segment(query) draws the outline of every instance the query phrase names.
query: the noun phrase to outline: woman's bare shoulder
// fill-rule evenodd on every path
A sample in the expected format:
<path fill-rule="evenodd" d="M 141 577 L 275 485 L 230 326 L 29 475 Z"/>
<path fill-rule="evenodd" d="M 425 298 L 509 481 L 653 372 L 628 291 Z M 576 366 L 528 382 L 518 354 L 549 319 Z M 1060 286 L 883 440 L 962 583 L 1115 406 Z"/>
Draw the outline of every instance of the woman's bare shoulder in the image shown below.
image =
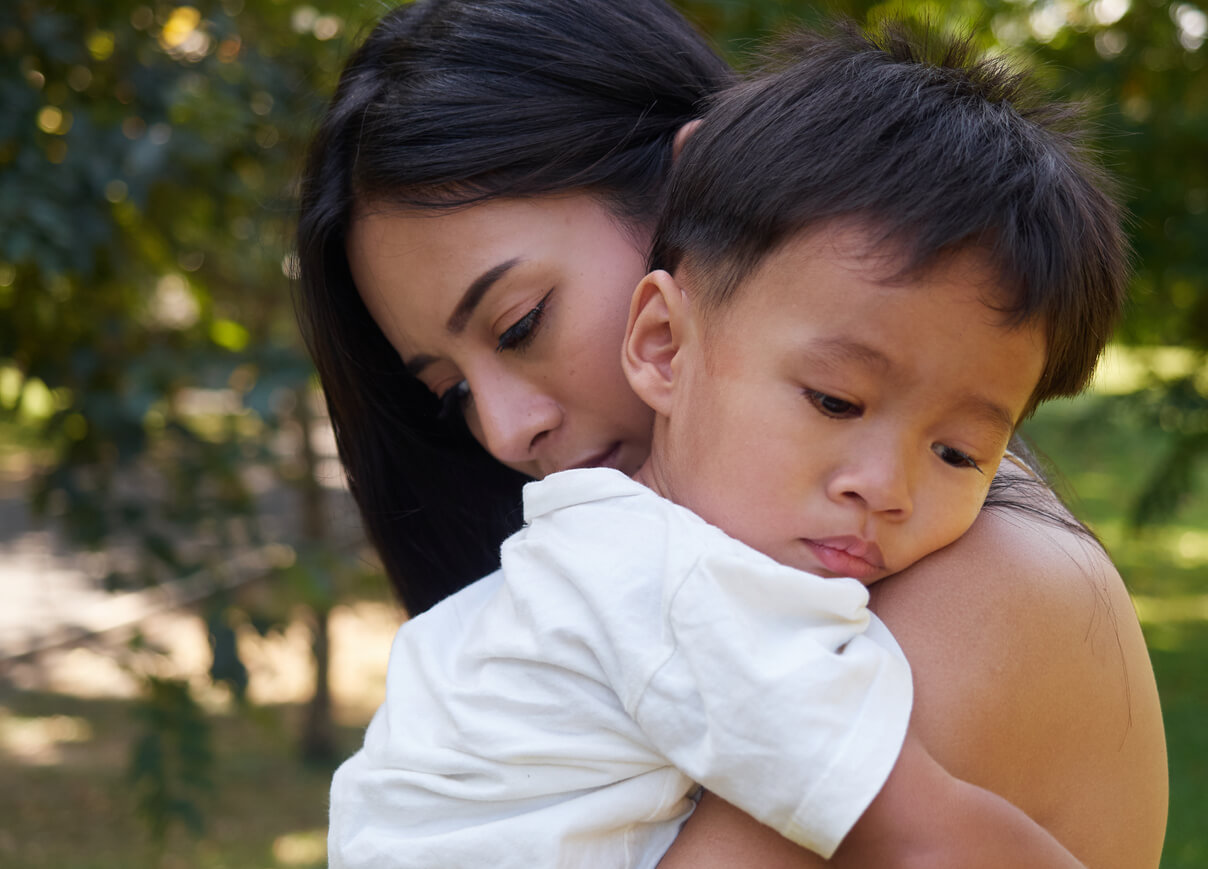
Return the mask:
<path fill-rule="evenodd" d="M 885 621 L 903 621 L 901 631 L 923 628 L 935 644 L 976 642 L 978 646 L 1004 642 L 1017 649 L 1022 639 L 1037 633 L 1049 644 L 1060 640 L 1103 641 L 1104 618 L 1111 621 L 1121 600 L 1113 591 L 1123 592 L 1123 583 L 1107 555 L 1093 539 L 1044 519 L 1020 511 L 985 510 L 966 534 L 952 544 L 872 588 L 872 607 Z M 937 621 L 953 632 L 949 640 L 934 634 Z M 1079 630 L 1068 630 L 1071 620 L 1082 622 Z M 1130 605 L 1126 617 L 1134 619 Z"/>
<path fill-rule="evenodd" d="M 1157 866 L 1166 814 L 1166 760 L 1161 718 L 1150 662 L 1132 605 L 1120 576 L 1103 550 L 1091 539 L 1051 521 L 1014 510 L 986 510 L 961 540 L 872 588 L 872 607 L 896 635 L 913 667 L 916 692 L 914 723 L 931 753 L 954 774 L 1010 799 L 1047 827 L 1091 867 Z"/>
<path fill-rule="evenodd" d="M 1165 827 L 1167 796 L 1165 741 L 1152 671 L 1139 627 L 1121 578 L 1104 551 L 1086 537 L 1042 519 L 1008 511 L 986 511 L 962 539 L 907 571 L 874 585 L 872 606 L 893 631 L 912 664 L 916 691 L 913 722 L 931 753 L 952 773 L 1010 799 L 1050 831 L 1092 869 L 1133 869 L 1157 866 Z M 822 866 L 820 858 L 800 850 L 715 797 L 707 794 L 662 866 Z"/>

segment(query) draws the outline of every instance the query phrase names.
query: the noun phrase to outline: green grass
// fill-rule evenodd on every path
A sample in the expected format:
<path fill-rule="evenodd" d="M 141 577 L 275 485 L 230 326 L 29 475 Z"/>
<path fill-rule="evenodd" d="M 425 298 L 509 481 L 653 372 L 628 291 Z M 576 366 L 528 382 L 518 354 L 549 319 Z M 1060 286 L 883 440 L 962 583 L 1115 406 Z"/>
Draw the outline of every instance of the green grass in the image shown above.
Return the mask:
<path fill-rule="evenodd" d="M 1134 595 L 1165 597 L 1208 594 L 1208 456 L 1198 468 L 1195 496 L 1186 500 L 1174 516 L 1153 527 L 1138 530 L 1131 525 L 1132 504 L 1147 478 L 1169 445 L 1169 437 L 1156 422 L 1123 410 L 1119 402 L 1092 395 L 1073 401 L 1060 402 L 1044 408 L 1025 428 L 1025 433 L 1057 468 L 1057 484 L 1079 517 L 1088 522 L 1105 543 Z"/>
<path fill-rule="evenodd" d="M 1172 519 L 1142 531 L 1132 527 L 1129 518 L 1133 500 L 1168 443 L 1158 422 L 1113 410 L 1114 405 L 1103 397 L 1089 396 L 1044 408 L 1024 431 L 1062 472 L 1074 510 L 1102 537 L 1135 597 L 1150 650 L 1161 697 L 1170 757 L 1170 816 L 1161 869 L 1206 869 L 1208 863 L 1208 711 L 1208 529 L 1208 456 L 1200 464 L 1195 496 L 1187 500 Z"/>
<path fill-rule="evenodd" d="M 1170 758 L 1170 815 L 1162 864 L 1163 869 L 1204 869 L 1208 863 L 1208 769 L 1208 693 L 1205 689 L 1205 672 L 1208 667 L 1208 625 L 1201 622 L 1176 626 L 1148 627 L 1146 632 L 1151 641 L 1151 654 L 1161 694 Z"/>
<path fill-rule="evenodd" d="M 288 708 L 263 711 L 254 718 L 239 714 L 212 716 L 215 788 L 201 801 L 206 831 L 197 839 L 177 829 L 161 852 L 153 846 L 137 813 L 127 775 L 130 736 L 136 727 L 130 701 L 88 699 L 0 689 L 0 733 L 6 737 L 0 756 L 4 785 L 0 790 L 0 865 L 10 869 L 141 869 L 318 869 L 326 864 L 324 846 L 330 770 L 300 765 L 293 749 L 299 710 Z M 360 729 L 344 729 L 339 734 L 343 750 L 350 754 L 360 740 Z"/>

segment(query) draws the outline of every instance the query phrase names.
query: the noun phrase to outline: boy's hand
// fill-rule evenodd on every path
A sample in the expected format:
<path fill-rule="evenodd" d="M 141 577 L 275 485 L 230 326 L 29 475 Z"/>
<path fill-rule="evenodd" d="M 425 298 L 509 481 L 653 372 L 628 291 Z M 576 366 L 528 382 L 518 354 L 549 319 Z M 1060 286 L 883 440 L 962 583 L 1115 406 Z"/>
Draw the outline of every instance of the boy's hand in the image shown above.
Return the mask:
<path fill-rule="evenodd" d="M 885 785 L 832 858 L 830 865 L 845 869 L 896 868 L 906 869 L 1019 869 L 1086 869 L 1055 838 L 1012 804 L 986 790 L 953 777 L 931 757 L 910 730 L 901 753 Z"/>

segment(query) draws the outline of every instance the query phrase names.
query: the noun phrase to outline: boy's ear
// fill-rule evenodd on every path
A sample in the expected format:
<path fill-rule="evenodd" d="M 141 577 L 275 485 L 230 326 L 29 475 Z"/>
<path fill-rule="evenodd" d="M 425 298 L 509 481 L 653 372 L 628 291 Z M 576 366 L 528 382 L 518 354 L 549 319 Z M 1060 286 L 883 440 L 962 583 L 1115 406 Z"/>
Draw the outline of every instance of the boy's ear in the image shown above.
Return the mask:
<path fill-rule="evenodd" d="M 649 273 L 641 281 L 633 294 L 623 346 L 622 363 L 628 381 L 637 395 L 658 414 L 668 417 L 671 407 L 671 398 L 675 375 L 673 360 L 681 348 L 684 339 L 689 303 L 675 279 L 667 271 L 657 270 Z"/>
<path fill-rule="evenodd" d="M 673 161 L 679 157 L 684 145 L 691 136 L 699 127 L 702 119 L 694 119 L 683 124 L 677 131 L 673 139 L 672 148 L 672 153 Z"/>

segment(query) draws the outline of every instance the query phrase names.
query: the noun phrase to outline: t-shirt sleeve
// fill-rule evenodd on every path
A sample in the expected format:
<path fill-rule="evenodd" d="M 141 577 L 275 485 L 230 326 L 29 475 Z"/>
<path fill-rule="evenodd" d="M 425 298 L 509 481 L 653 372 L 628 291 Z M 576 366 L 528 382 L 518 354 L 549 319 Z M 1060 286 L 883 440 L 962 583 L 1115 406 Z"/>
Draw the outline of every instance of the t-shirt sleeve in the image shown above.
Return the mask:
<path fill-rule="evenodd" d="M 909 720 L 913 689 L 908 664 L 887 629 L 866 610 L 867 591 L 854 580 L 821 578 L 767 562 L 726 554 L 702 556 L 673 596 L 666 616 L 672 651 L 650 681 L 632 713 L 654 744 L 675 766 L 716 794 L 804 847 L 829 858 L 884 783 L 900 751 Z"/>
<path fill-rule="evenodd" d="M 907 727 L 912 697 L 910 669 L 890 633 L 867 611 L 867 591 L 857 580 L 823 578 L 781 565 L 702 522 L 695 516 L 652 495 L 557 512 L 537 522 L 504 548 L 504 566 L 521 621 L 556 665 L 600 673 L 658 753 L 692 779 L 799 844 L 828 858 L 880 789 L 897 759 Z"/>

